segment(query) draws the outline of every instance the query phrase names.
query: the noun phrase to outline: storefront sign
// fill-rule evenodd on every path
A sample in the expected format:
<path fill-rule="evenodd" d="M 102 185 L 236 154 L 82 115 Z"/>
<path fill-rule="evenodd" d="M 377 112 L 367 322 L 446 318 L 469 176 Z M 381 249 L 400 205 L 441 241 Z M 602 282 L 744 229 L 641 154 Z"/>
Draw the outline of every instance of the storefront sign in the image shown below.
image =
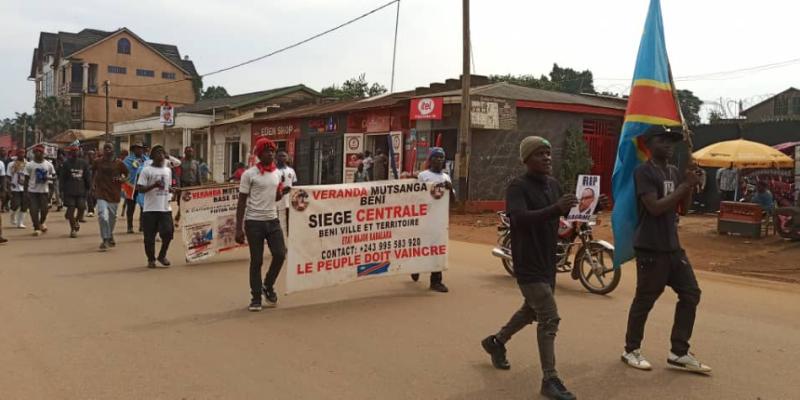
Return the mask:
<path fill-rule="evenodd" d="M 390 125 L 391 119 L 389 112 L 382 113 L 374 112 L 368 114 L 366 118 L 366 132 L 387 132 L 391 129 Z"/>
<path fill-rule="evenodd" d="M 448 217 L 449 191 L 442 185 L 431 185 L 410 180 L 387 182 L 373 182 L 338 185 L 297 187 L 292 190 L 289 222 L 292 239 L 288 244 L 288 260 L 286 268 L 286 291 L 293 292 L 314 289 L 377 277 L 441 271 L 446 268 L 448 248 Z"/>
<path fill-rule="evenodd" d="M 412 99 L 410 103 L 410 111 L 409 115 L 411 120 L 442 120 L 443 101 L 443 97 L 435 97 L 431 98 Z"/>
<path fill-rule="evenodd" d="M 180 210 L 183 242 L 186 250 L 185 257 L 186 261 L 191 263 L 212 257 L 224 252 L 247 246 L 235 243 L 235 222 L 239 190 L 238 184 L 223 184 L 221 185 L 206 186 L 183 190 L 181 194 Z"/>
<path fill-rule="evenodd" d="M 281 140 L 296 136 L 299 132 L 299 128 L 296 122 L 286 123 L 287 122 L 276 123 L 264 123 L 254 122 L 251 129 L 253 137 L 253 142 L 254 144 L 258 137 L 267 137 L 273 140 Z"/>
<path fill-rule="evenodd" d="M 336 132 L 338 129 L 338 124 L 337 120 L 333 117 L 326 118 L 312 119 L 308 121 L 308 131 L 318 133 L 327 133 Z"/>

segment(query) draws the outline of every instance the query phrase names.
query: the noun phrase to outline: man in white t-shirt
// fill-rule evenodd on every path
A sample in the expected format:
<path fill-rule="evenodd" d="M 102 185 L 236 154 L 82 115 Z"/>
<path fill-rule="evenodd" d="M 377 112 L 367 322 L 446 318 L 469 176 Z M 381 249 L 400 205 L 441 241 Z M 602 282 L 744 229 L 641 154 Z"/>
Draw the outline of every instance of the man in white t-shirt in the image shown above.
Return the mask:
<path fill-rule="evenodd" d="M 144 245 L 148 263 L 148 268 L 155 268 L 157 260 L 161 266 L 166 267 L 170 266 L 170 261 L 166 258 L 170 243 L 173 238 L 174 228 L 170 203 L 172 172 L 165 162 L 165 153 L 162 146 L 158 145 L 152 148 L 150 155 L 153 163 L 143 168 L 137 180 L 137 192 L 143 194 L 144 200 L 142 208 L 142 224 L 144 235 Z M 162 244 L 157 258 L 155 254 L 155 245 L 156 233 L 160 236 Z"/>
<path fill-rule="evenodd" d="M 25 194 L 25 170 L 27 163 L 24 149 L 18 149 L 16 155 L 16 159 L 6 166 L 6 172 L 7 178 L 10 182 L 11 198 L 10 206 L 12 218 L 12 225 L 20 229 L 25 229 L 24 220 L 25 215 L 28 211 L 28 200 Z"/>
<path fill-rule="evenodd" d="M 4 162 L 1 158 L 0 160 L 0 195 L 5 196 L 7 184 L 6 183 L 7 179 L 6 174 L 6 170 Z M 2 233 L 2 210 L 0 210 L 0 244 L 5 243 L 9 240 L 3 238 Z"/>
<path fill-rule="evenodd" d="M 44 158 L 45 147 L 42 145 L 37 145 L 33 148 L 34 160 L 27 163 L 24 171 L 25 179 L 24 187 L 27 192 L 30 203 L 29 206 L 35 237 L 47 232 L 47 227 L 45 223 L 49 209 L 49 183 L 54 179 L 56 172 L 53 164 Z"/>
<path fill-rule="evenodd" d="M 430 149 L 428 162 L 430 168 L 419 173 L 417 181 L 435 185 L 441 192 L 452 192 L 452 182 L 450 177 L 443 170 L 445 163 L 445 153 L 443 149 L 438 147 L 434 147 Z M 432 272 L 430 279 L 430 289 L 442 293 L 446 293 L 450 290 L 442 283 L 442 272 Z M 419 278 L 419 274 L 412 274 L 412 279 L 416 282 Z"/>
<path fill-rule="evenodd" d="M 260 161 L 241 175 L 236 222 L 236 242 L 243 245 L 246 236 L 250 252 L 250 272 L 249 276 L 251 295 L 250 311 L 260 311 L 262 307 L 262 293 L 270 307 L 278 304 L 274 286 L 286 256 L 286 246 L 278 217 L 277 204 L 289 190 L 281 181 L 281 174 L 274 163 L 276 144 L 267 138 L 259 138 L 254 147 L 254 154 Z M 262 285 L 261 272 L 263 261 L 264 241 L 266 241 L 272 255 L 270 266 Z"/>
<path fill-rule="evenodd" d="M 276 155 L 277 169 L 281 177 L 281 181 L 286 188 L 291 188 L 297 181 L 297 176 L 295 170 L 287 164 L 288 154 L 285 150 L 279 150 Z M 285 239 L 288 235 L 288 204 L 290 200 L 287 195 L 283 200 L 278 202 L 277 207 L 278 215 L 281 227 L 284 234 Z"/>

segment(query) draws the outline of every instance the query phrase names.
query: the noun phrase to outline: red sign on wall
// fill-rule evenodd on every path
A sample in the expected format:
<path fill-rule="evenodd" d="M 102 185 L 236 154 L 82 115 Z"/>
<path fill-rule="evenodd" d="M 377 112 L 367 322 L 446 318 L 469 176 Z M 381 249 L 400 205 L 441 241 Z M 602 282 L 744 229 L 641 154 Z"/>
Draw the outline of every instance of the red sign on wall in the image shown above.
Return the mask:
<path fill-rule="evenodd" d="M 433 98 L 426 98 L 412 99 L 410 103 L 410 120 L 442 120 L 443 101 L 443 97 L 435 97 Z"/>
<path fill-rule="evenodd" d="M 254 139 L 265 136 L 273 140 L 282 140 L 296 137 L 299 133 L 299 125 L 293 121 L 291 122 L 255 122 L 251 124 L 252 135 Z"/>

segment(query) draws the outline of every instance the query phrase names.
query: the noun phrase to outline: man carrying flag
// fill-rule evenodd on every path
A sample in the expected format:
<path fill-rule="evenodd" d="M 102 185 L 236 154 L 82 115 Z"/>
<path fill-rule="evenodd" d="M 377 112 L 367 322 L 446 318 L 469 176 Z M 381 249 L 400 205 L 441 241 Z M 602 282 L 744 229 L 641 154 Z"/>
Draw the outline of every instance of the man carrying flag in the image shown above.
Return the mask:
<path fill-rule="evenodd" d="M 632 87 L 618 150 L 612 185 L 615 202 L 612 218 L 616 249 L 614 263 L 617 268 L 635 256 L 637 267 L 637 289 L 629 314 L 623 362 L 637 369 L 648 370 L 652 368 L 640 351 L 645 325 L 649 312 L 667 285 L 679 295 L 671 337 L 672 347 L 667 361 L 670 366 L 690 371 L 708 373 L 712 368 L 699 362 L 688 350 L 701 291 L 685 252 L 680 245 L 677 232 L 677 208 L 681 204 L 688 208 L 693 188 L 700 182 L 693 168 L 682 174 L 668 162 L 673 156 L 675 143 L 681 140 L 686 132 L 682 125 L 682 117 L 677 103 L 664 41 L 663 25 L 659 0 L 652 0 L 639 49 Z"/>

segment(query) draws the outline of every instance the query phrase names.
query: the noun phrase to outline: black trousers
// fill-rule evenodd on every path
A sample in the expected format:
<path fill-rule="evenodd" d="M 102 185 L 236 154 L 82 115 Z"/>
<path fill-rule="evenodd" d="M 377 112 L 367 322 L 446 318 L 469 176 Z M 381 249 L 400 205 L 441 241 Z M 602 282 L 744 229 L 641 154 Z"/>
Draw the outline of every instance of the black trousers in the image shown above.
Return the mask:
<path fill-rule="evenodd" d="M 65 218 L 70 222 L 71 230 L 79 230 L 79 221 L 83 219 L 86 206 L 86 196 L 77 196 L 65 195 L 63 198 L 63 203 L 66 207 Z M 77 210 L 77 216 L 75 215 Z"/>
<path fill-rule="evenodd" d="M 695 320 L 696 310 L 700 300 L 701 292 L 692 268 L 684 251 L 680 250 L 672 253 L 654 253 L 637 251 L 636 257 L 637 269 L 637 285 L 635 297 L 629 313 L 625 350 L 629 352 L 640 348 L 648 315 L 655 302 L 663 292 L 666 286 L 671 287 L 678 297 L 671 336 L 671 352 L 679 356 L 687 355 L 689 348 L 689 341 L 691 337 Z"/>
<path fill-rule="evenodd" d="M 161 259 L 166 257 L 170 242 L 173 238 L 174 230 L 174 226 L 171 212 L 142 212 L 142 228 L 144 232 L 144 243 L 145 251 L 148 261 L 156 261 L 155 250 L 155 243 L 156 233 L 161 237 L 161 248 L 157 259 Z"/>
<path fill-rule="evenodd" d="M 125 203 L 127 223 L 127 228 L 132 231 L 133 228 L 133 219 L 135 211 L 137 205 L 136 198 L 139 192 L 135 192 L 133 198 L 134 199 L 125 199 Z M 141 232 L 143 229 L 143 212 L 140 212 L 139 225 Z"/>
<path fill-rule="evenodd" d="M 12 211 L 19 211 L 24 213 L 28 211 L 28 202 L 29 204 L 28 198 L 24 192 L 15 192 L 17 191 L 11 193 L 11 197 L 10 206 Z"/>
<path fill-rule="evenodd" d="M 29 207 L 32 223 L 35 231 L 41 230 L 41 226 L 45 223 L 49 210 L 49 193 L 32 193 L 28 192 L 29 200 Z"/>
<path fill-rule="evenodd" d="M 245 232 L 249 247 L 250 253 L 250 271 L 249 278 L 252 298 L 260 298 L 262 292 L 262 288 L 273 289 L 276 281 L 286 257 L 286 248 L 279 220 L 275 220 L 263 221 L 245 220 Z M 261 271 L 263 263 L 264 241 L 266 241 L 272 255 L 272 259 L 267 273 L 262 286 L 261 275 Z"/>

